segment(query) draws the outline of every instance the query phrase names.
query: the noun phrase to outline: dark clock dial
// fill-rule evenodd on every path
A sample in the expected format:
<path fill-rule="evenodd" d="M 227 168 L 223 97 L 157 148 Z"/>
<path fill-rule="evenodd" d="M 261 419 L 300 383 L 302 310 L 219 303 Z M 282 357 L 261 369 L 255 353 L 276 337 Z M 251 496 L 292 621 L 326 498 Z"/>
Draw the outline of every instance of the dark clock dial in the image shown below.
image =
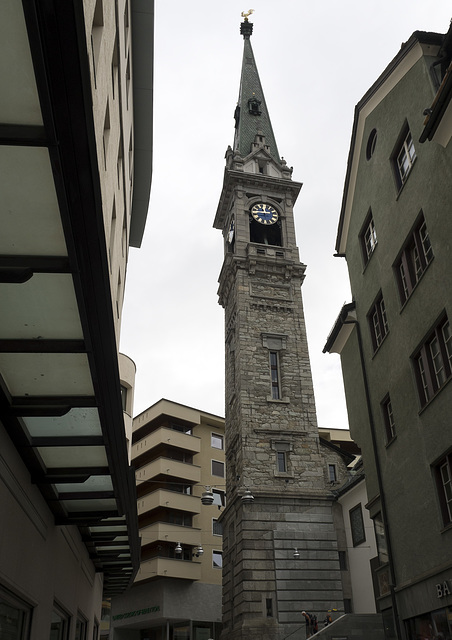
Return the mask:
<path fill-rule="evenodd" d="M 275 223 L 278 219 L 278 214 L 275 208 L 268 204 L 258 203 L 253 206 L 251 210 L 252 217 L 258 222 L 265 225 L 270 225 Z"/>

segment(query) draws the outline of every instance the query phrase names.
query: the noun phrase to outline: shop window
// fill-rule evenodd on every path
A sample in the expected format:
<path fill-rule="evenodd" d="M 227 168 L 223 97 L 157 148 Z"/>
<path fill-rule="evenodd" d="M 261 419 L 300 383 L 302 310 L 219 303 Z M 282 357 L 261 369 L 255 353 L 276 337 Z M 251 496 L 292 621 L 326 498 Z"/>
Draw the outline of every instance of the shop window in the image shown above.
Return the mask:
<path fill-rule="evenodd" d="M 368 319 L 374 353 L 378 349 L 381 344 L 388 333 L 388 325 L 384 301 L 381 293 L 380 293 L 368 314 Z"/>
<path fill-rule="evenodd" d="M 359 504 L 349 511 L 349 514 L 351 530 L 353 545 L 355 547 L 363 543 L 366 539 L 363 520 L 362 509 L 361 504 Z"/>
<path fill-rule="evenodd" d="M 432 398 L 446 383 L 450 378 L 452 374 L 452 334 L 449 322 L 447 318 L 443 318 L 429 335 L 425 341 L 413 357 L 421 404 L 422 407 L 429 402 Z"/>
<path fill-rule="evenodd" d="M 442 459 L 434 468 L 434 469 L 441 512 L 444 526 L 448 525 L 452 523 L 452 453 L 450 453 Z"/>
<path fill-rule="evenodd" d="M 433 252 L 426 224 L 423 215 L 422 215 L 419 221 L 407 240 L 397 261 L 394 266 L 401 301 L 403 305 L 410 296 L 425 271 L 433 258 Z"/>

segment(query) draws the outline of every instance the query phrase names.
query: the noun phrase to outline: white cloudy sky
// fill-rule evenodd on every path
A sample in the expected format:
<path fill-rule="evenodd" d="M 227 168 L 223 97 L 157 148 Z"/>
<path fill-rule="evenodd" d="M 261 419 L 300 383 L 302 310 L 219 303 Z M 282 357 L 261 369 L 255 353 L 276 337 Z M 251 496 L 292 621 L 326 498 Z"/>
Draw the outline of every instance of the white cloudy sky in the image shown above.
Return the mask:
<path fill-rule="evenodd" d="M 252 44 L 280 153 L 294 169 L 293 179 L 304 183 L 294 211 L 301 259 L 308 267 L 302 290 L 318 415 L 319 427 L 348 428 L 339 356 L 322 353 L 326 338 L 343 303 L 350 301 L 346 262 L 333 256 L 355 105 L 415 30 L 446 32 L 452 15 L 449 0 L 354 0 L 306 2 L 302 0 L 253 0 L 249 6 L 242 0 L 156 0 L 155 35 L 154 128 L 154 166 L 150 208 L 142 248 L 130 250 L 122 331 L 121 349 L 137 363 L 135 415 L 163 397 L 224 416 L 223 309 L 217 304 L 217 281 L 223 258 L 222 233 L 212 227 L 222 183 L 226 147 L 233 142 L 234 123 L 233 115 L 238 95 L 243 46 L 239 30 L 241 12 L 254 8 Z"/>

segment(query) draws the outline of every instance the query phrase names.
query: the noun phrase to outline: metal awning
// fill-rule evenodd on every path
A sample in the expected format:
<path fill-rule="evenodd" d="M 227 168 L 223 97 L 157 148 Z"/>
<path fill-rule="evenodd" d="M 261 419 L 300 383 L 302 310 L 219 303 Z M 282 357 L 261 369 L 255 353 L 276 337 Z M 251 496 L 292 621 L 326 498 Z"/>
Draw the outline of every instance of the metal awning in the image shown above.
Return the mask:
<path fill-rule="evenodd" d="M 116 341 L 91 100 L 91 89 L 82 0 L 10 0 L 0 3 L 0 221 L 0 418 L 55 517 L 56 524 L 77 524 L 95 567 L 105 575 L 105 597 L 120 593 L 129 585 L 139 567 L 139 546 L 134 475 L 128 463 L 120 391 Z"/>

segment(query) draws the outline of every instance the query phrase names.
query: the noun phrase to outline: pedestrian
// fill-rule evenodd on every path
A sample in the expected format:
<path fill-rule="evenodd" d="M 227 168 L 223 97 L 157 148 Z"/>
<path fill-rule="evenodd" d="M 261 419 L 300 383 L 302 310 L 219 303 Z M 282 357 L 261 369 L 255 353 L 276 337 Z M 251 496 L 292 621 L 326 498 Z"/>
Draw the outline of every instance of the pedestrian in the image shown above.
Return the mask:
<path fill-rule="evenodd" d="M 310 638 L 315 632 L 315 629 L 313 628 L 313 624 L 315 616 L 313 616 L 305 611 L 302 611 L 302 615 L 305 617 L 306 627 L 306 638 Z"/>

